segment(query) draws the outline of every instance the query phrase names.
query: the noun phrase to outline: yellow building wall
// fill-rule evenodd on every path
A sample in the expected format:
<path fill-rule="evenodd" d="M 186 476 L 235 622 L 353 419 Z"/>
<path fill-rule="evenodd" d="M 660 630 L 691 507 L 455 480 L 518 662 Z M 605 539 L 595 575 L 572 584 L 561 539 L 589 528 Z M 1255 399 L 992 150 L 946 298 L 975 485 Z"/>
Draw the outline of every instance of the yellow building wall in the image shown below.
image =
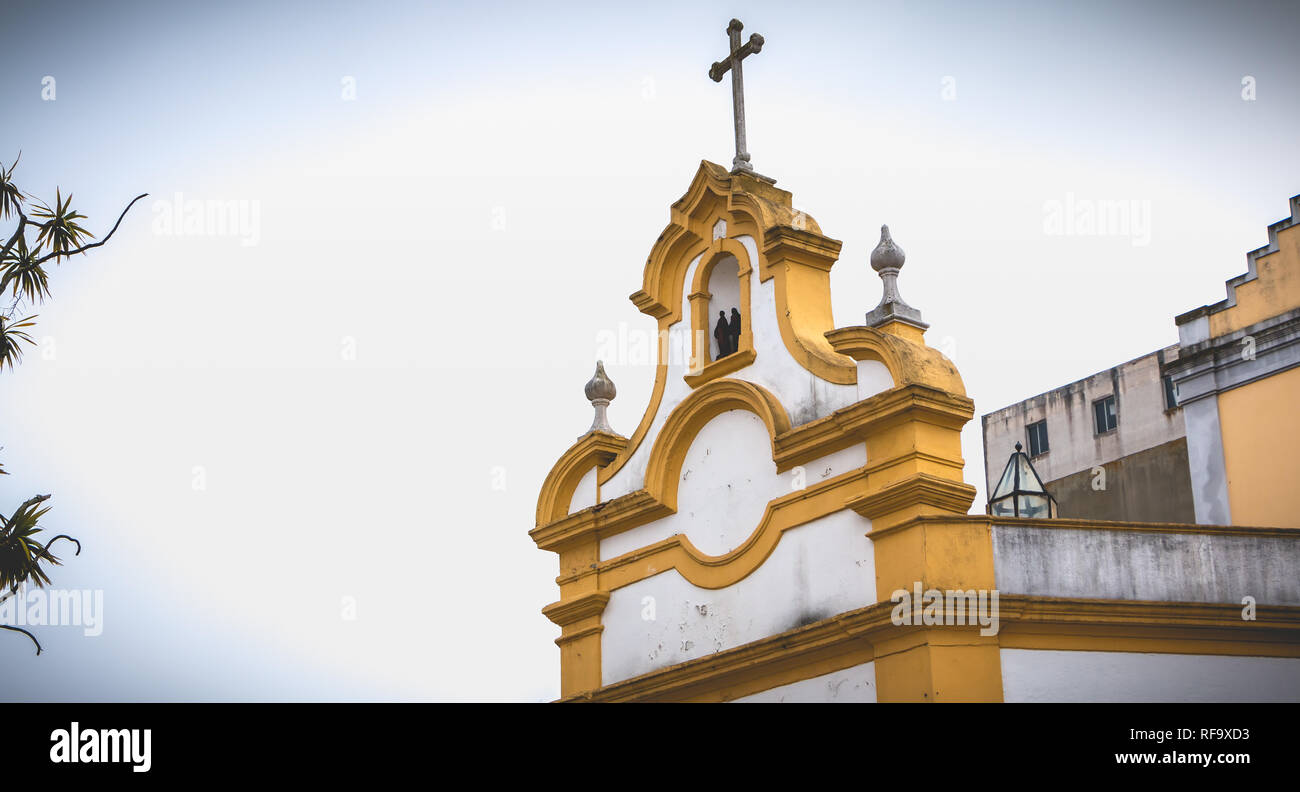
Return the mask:
<path fill-rule="evenodd" d="M 1278 251 L 1259 258 L 1256 263 L 1257 278 L 1235 287 L 1236 307 L 1210 314 L 1210 335 L 1216 337 L 1236 331 L 1300 306 L 1300 224 L 1277 232 Z"/>
<path fill-rule="evenodd" d="M 1283 527 L 1300 527 L 1300 438 L 1300 419 L 1296 413 L 1300 400 L 1300 367 L 1292 369 L 1219 394 L 1218 405 L 1232 522 L 1237 525 Z"/>

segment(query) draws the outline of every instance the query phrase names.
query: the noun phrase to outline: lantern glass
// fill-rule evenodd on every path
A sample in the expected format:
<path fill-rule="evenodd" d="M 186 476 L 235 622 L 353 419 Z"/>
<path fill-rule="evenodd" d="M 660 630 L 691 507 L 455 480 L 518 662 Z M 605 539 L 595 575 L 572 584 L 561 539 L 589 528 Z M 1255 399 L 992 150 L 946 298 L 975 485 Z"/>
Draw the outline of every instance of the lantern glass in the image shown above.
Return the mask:
<path fill-rule="evenodd" d="M 1021 444 L 1017 443 L 1000 479 L 992 493 L 988 505 L 988 513 L 994 516 L 1040 518 L 1056 517 L 1055 500 L 1047 491 L 1027 455 L 1023 453 Z"/>

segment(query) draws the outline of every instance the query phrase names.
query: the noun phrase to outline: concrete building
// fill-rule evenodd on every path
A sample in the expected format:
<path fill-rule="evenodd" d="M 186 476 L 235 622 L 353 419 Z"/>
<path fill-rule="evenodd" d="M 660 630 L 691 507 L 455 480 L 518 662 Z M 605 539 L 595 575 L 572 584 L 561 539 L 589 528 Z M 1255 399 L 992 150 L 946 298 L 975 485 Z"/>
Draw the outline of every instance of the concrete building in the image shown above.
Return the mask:
<path fill-rule="evenodd" d="M 1290 198 L 1290 216 L 1268 227 L 1268 244 L 1247 254 L 1247 272 L 1226 281 L 1227 298 L 1175 317 L 1179 335 L 1179 357 L 1165 367 L 1175 384 L 1184 413 L 1197 523 L 1279 526 L 1300 526 L 1300 417 L 1296 416 L 1300 398 L 1300 195 Z"/>
<path fill-rule="evenodd" d="M 988 492 L 992 491 L 1017 441 L 1023 444 L 1046 488 L 1056 499 L 1061 517 L 1184 523 L 1196 522 L 1183 413 L 1175 403 L 1170 379 L 1162 375 L 1162 367 L 1179 355 L 1175 344 L 981 417 Z"/>
<path fill-rule="evenodd" d="M 1023 443 L 1044 483 L 1057 500 L 1061 517 L 1288 527 L 1300 524 L 1300 420 L 1295 414 L 1300 389 L 1300 195 L 1290 199 L 1291 216 L 1268 227 L 1268 244 L 1247 254 L 1247 272 L 1227 281 L 1227 299 L 1176 316 L 1179 343 L 982 417 L 987 482 L 995 482 L 1016 441 Z"/>

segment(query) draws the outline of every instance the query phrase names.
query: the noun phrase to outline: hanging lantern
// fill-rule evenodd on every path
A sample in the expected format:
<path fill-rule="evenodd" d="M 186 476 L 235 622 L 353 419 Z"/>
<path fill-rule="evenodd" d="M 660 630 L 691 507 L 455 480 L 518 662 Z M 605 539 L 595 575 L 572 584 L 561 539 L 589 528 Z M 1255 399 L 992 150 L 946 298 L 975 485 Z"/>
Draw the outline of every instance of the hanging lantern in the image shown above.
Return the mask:
<path fill-rule="evenodd" d="M 1003 516 L 1037 518 L 1052 518 L 1058 516 L 1056 501 L 1046 490 L 1028 456 L 1023 452 L 1021 443 L 1017 442 L 1005 469 L 988 502 L 987 513 L 994 516 Z"/>

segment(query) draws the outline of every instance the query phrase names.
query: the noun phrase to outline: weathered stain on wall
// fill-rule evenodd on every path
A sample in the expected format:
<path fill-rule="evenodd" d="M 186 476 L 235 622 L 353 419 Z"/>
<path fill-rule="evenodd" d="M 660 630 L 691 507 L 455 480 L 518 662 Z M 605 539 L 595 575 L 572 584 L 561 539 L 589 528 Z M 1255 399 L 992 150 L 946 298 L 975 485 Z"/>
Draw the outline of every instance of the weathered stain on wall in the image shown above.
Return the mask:
<path fill-rule="evenodd" d="M 1179 439 L 1053 481 L 1045 482 L 1046 489 L 1057 499 L 1060 517 L 1119 521 L 1195 523 L 1195 514 L 1186 438 Z"/>

